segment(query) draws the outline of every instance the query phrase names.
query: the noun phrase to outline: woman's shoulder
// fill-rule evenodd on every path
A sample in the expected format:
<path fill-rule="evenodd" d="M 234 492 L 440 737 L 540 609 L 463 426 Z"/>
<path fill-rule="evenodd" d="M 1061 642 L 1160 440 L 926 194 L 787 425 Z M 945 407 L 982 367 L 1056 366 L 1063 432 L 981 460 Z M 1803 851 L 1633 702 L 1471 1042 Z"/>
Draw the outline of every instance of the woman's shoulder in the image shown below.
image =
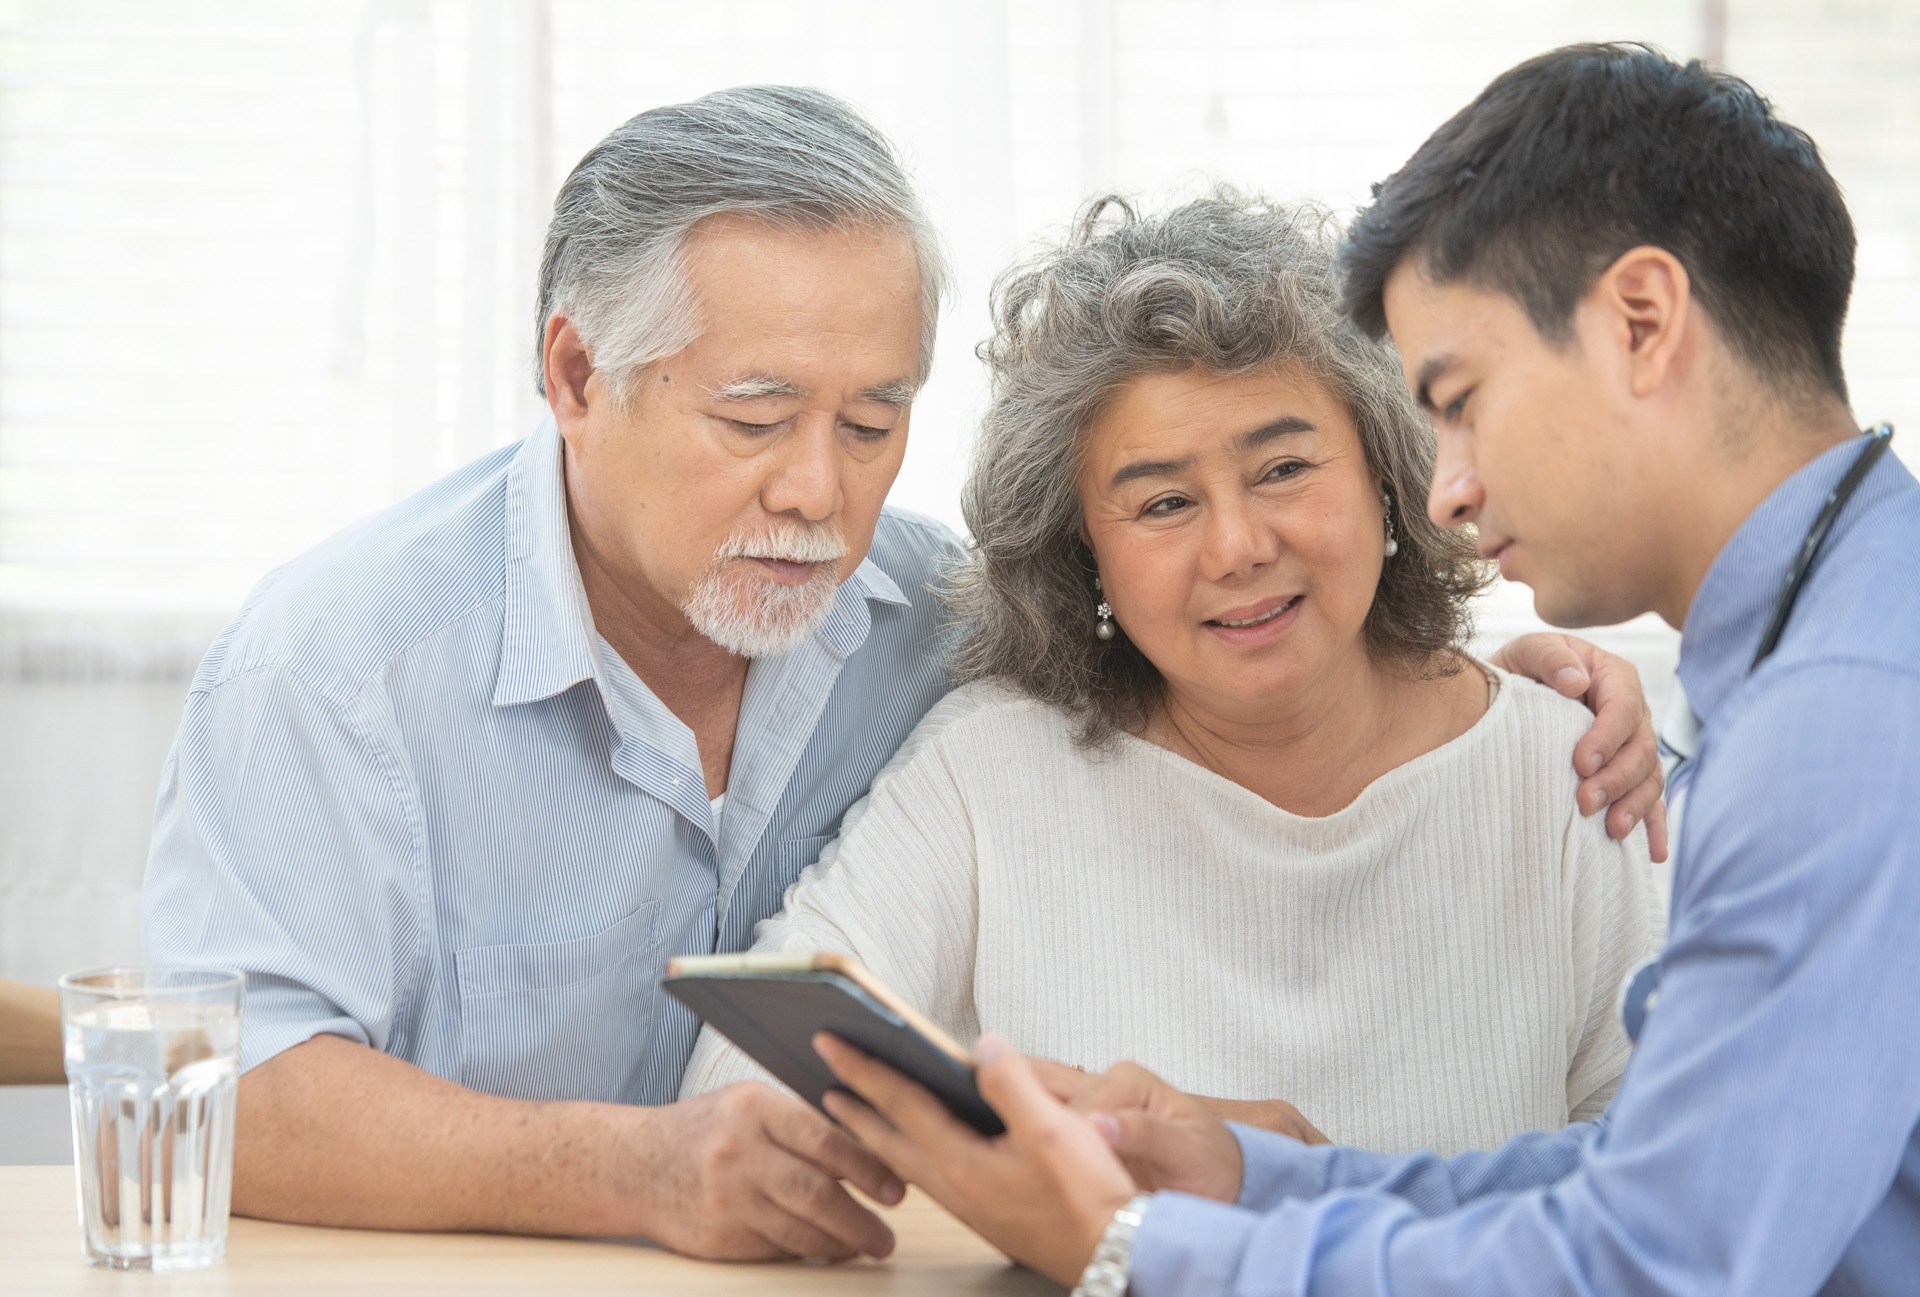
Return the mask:
<path fill-rule="evenodd" d="M 1494 692 L 1486 713 L 1465 736 L 1444 748 L 1435 772 L 1447 779 L 1464 779 L 1484 797 L 1500 800 L 1517 797 L 1535 814 L 1544 813 L 1554 819 L 1574 811 L 1578 778 L 1573 765 L 1574 746 L 1592 724 L 1593 716 L 1580 701 L 1565 698 L 1542 684 L 1484 664 Z"/>
<path fill-rule="evenodd" d="M 895 771 L 922 760 L 938 759 L 964 767 L 986 761 L 1019 764 L 1025 756 L 1050 761 L 1056 760 L 1062 747 L 1073 747 L 1073 722 L 1067 715 L 1000 680 L 988 679 L 966 683 L 951 691 L 928 711 L 882 772 Z"/>
<path fill-rule="evenodd" d="M 1563 696 L 1541 683 L 1496 667 L 1484 666 L 1494 679 L 1498 695 L 1487 719 L 1497 728 L 1525 741 L 1530 749 L 1552 748 L 1560 752 L 1570 773 L 1573 744 L 1592 726 L 1593 715 L 1583 703 Z"/>

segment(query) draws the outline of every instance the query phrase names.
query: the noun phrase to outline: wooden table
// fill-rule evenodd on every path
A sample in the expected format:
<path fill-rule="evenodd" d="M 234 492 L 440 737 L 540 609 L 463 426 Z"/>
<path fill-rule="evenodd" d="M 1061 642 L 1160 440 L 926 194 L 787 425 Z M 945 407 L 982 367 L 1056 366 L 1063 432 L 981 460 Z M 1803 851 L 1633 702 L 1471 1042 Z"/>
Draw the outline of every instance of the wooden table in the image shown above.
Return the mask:
<path fill-rule="evenodd" d="M 321 1293 L 350 1295 L 503 1292 L 538 1294 L 613 1293 L 634 1297 L 673 1294 L 1015 1294 L 1058 1297 L 1062 1290 L 1034 1273 L 1016 1267 L 918 1191 L 885 1215 L 897 1236 L 897 1252 L 886 1262 L 835 1265 L 706 1263 L 681 1258 L 644 1243 L 520 1238 L 494 1235 L 410 1234 L 297 1226 L 234 1218 L 225 1260 L 205 1271 L 160 1276 L 93 1269 L 82 1258 L 72 1167 L 0 1167 L 0 1294 L 250 1294 Z"/>

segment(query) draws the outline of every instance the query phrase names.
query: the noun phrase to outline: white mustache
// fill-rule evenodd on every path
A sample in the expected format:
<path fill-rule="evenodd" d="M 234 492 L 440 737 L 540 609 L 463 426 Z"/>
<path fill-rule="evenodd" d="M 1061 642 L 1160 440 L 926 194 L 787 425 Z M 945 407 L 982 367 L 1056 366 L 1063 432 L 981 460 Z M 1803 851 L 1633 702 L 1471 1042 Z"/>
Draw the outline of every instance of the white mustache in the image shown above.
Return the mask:
<path fill-rule="evenodd" d="M 715 554 L 716 561 L 744 558 L 804 563 L 836 562 L 847 556 L 848 547 L 844 538 L 831 528 L 789 524 L 771 532 L 729 537 Z"/>

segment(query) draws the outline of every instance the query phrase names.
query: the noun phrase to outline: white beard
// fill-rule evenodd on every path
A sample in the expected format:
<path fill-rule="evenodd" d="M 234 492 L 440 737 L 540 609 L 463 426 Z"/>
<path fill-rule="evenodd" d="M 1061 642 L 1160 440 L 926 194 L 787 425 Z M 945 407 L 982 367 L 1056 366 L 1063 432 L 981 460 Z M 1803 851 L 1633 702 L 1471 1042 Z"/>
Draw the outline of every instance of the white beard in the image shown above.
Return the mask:
<path fill-rule="evenodd" d="M 729 652 L 748 658 L 776 657 L 789 652 L 813 634 L 830 613 L 840 581 L 838 564 L 848 552 L 845 540 L 829 527 L 784 521 L 768 532 L 731 537 L 721 545 L 707 570 L 695 583 L 681 608 L 698 632 Z M 796 586 L 776 582 L 751 562 L 758 557 L 819 565 L 807 582 Z"/>

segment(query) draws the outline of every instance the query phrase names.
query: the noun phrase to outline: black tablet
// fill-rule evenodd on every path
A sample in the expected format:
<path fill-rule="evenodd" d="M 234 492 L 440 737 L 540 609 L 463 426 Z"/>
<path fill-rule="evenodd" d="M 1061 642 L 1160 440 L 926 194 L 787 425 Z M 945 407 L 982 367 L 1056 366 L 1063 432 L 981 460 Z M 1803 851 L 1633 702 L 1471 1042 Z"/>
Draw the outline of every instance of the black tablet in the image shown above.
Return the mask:
<path fill-rule="evenodd" d="M 844 1089 L 811 1046 L 813 1035 L 824 1031 L 840 1037 L 919 1082 L 939 1098 L 956 1117 L 987 1136 L 1002 1134 L 1005 1126 L 977 1092 L 971 1055 L 936 1025 L 908 1005 L 850 957 L 830 953 L 793 955 L 749 952 L 744 954 L 678 957 L 669 961 L 664 989 L 815 1107 L 830 1089 Z"/>

